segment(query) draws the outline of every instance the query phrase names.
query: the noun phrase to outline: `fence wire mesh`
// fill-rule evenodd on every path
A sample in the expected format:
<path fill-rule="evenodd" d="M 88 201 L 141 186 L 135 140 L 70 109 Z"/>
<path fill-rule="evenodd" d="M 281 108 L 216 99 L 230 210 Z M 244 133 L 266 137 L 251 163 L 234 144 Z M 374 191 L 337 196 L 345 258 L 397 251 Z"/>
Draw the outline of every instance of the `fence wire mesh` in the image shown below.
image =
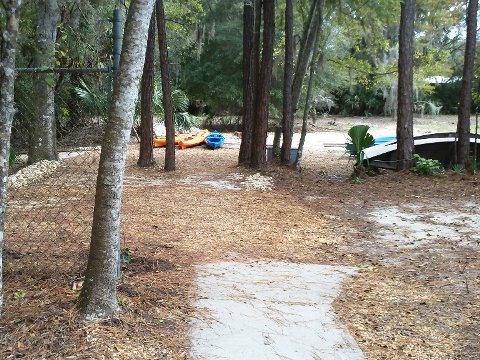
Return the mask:
<path fill-rule="evenodd" d="M 6 291 L 9 291 L 8 283 L 20 283 L 25 288 L 31 282 L 54 279 L 57 285 L 63 282 L 69 282 L 85 270 L 88 252 L 94 203 L 95 188 L 101 142 L 110 87 L 109 75 L 98 73 L 86 74 L 64 74 L 59 76 L 55 92 L 56 144 L 58 159 L 53 161 L 44 160 L 32 164 L 28 163 L 29 142 L 33 142 L 30 123 L 39 119 L 34 119 L 32 84 L 32 74 L 22 73 L 17 77 L 15 98 L 17 111 L 15 115 L 12 133 L 11 170 L 9 178 L 9 191 L 6 214 L 3 257 Z"/>

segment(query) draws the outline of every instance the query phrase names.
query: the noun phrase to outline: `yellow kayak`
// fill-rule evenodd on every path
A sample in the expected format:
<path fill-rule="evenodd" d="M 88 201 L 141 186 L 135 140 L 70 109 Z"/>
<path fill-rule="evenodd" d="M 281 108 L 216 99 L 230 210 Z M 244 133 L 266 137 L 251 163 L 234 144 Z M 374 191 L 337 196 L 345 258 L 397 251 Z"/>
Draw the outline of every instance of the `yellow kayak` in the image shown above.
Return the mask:
<path fill-rule="evenodd" d="M 205 138 L 208 136 L 209 132 L 208 130 L 205 130 L 201 131 L 186 137 L 180 140 L 178 144 L 182 150 L 183 149 L 199 145 L 204 143 L 205 142 Z"/>
<path fill-rule="evenodd" d="M 153 146 L 156 147 L 165 147 L 166 145 L 166 136 L 158 136 L 153 138 Z M 175 137 L 175 145 L 177 145 L 180 141 L 186 137 L 193 135 L 188 133 L 186 134 L 176 134 Z"/>

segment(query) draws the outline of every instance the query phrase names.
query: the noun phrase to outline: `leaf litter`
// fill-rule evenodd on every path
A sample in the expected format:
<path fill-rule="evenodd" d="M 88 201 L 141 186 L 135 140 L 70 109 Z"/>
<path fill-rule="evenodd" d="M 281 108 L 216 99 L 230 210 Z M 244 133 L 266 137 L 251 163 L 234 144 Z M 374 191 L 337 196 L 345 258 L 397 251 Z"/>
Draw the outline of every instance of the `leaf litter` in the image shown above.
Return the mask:
<path fill-rule="evenodd" d="M 78 274 L 62 277 L 51 274 L 45 278 L 32 274 L 29 278 L 19 273 L 6 273 L 4 315 L 1 323 L 0 354 L 2 358 L 115 359 L 190 359 L 189 327 L 196 310 L 191 304 L 198 298 L 194 285 L 196 266 L 214 261 L 241 259 L 352 266 L 359 269 L 358 274 L 343 283 L 343 290 L 333 304 L 335 311 L 368 359 L 476 359 L 479 352 L 480 248 L 475 231 L 465 231 L 467 224 L 479 223 L 454 214 L 476 213 L 478 204 L 478 181 L 476 177 L 448 173 L 431 178 L 385 172 L 363 184 L 352 184 L 347 181 L 351 166 L 342 149 L 323 151 L 305 151 L 304 169 L 301 173 L 271 164 L 260 176 L 273 179 L 274 190 L 253 189 L 248 191 L 204 185 L 201 178 L 187 184 L 181 180 L 201 174 L 205 181 L 227 181 L 238 188 L 251 173 L 236 165 L 236 151 L 234 147 L 210 151 L 200 148 L 177 151 L 178 169 L 173 173 L 164 173 L 161 169 L 145 170 L 136 168 L 137 147 L 130 145 L 123 207 L 122 244 L 131 250 L 132 262 L 122 265 L 122 278 L 117 286 L 122 309 L 111 319 L 94 323 L 82 322 L 75 307 L 78 290 L 71 290 Z M 415 239 L 416 228 L 410 227 L 412 236 L 403 247 L 394 237 L 400 233 L 409 236 L 409 225 L 419 219 L 423 220 L 426 228 L 421 238 Z M 398 209 L 397 215 L 404 216 L 406 228 L 394 223 L 379 223 L 375 218 L 389 209 Z M 428 231 L 428 227 L 440 223 L 454 232 L 459 239 Z M 164 155 L 162 149 L 155 149 L 155 157 L 160 160 Z M 72 254 L 72 245 L 67 242 L 63 252 Z M 441 214 L 453 215 L 448 220 L 442 221 Z M 15 298 L 14 293 L 25 293 L 22 299 Z"/>

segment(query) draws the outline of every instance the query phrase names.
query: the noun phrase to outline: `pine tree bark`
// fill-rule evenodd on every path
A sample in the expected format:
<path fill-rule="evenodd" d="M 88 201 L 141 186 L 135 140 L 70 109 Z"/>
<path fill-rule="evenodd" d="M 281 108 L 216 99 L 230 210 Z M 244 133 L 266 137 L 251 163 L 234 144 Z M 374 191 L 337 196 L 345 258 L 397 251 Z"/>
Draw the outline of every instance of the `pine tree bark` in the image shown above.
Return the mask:
<path fill-rule="evenodd" d="M 255 0 L 254 13 L 255 11 L 254 22 L 253 54 L 253 66 L 252 70 L 253 76 L 253 119 L 252 126 L 249 133 L 245 134 L 249 139 L 244 140 L 250 144 L 248 151 L 249 151 L 248 159 L 250 164 L 253 148 L 254 141 L 253 139 L 254 133 L 254 129 L 256 122 L 256 118 L 258 102 L 259 90 L 260 66 L 261 68 L 260 62 L 262 25 L 263 0 Z M 242 134 L 242 142 L 243 140 L 244 133 Z"/>
<path fill-rule="evenodd" d="M 93 320 L 105 318 L 113 314 L 118 308 L 116 296 L 116 281 L 119 275 L 120 227 L 121 202 L 123 190 L 123 179 L 127 148 L 134 116 L 136 102 L 138 98 L 138 87 L 142 72 L 145 56 L 149 20 L 153 11 L 154 0 L 133 0 L 130 6 L 126 23 L 119 69 L 114 88 L 112 103 L 103 141 L 97 180 L 95 202 L 90 249 L 86 274 L 79 300 L 79 306 L 86 320 Z"/>
<path fill-rule="evenodd" d="M 146 51 L 141 84 L 141 111 L 140 134 L 140 141 L 139 158 L 137 162 L 137 165 L 144 168 L 153 167 L 155 163 L 153 155 L 153 102 L 154 80 L 155 40 L 155 18 L 154 13 L 152 13 L 148 34 L 147 46 Z"/>
<path fill-rule="evenodd" d="M 56 146 L 55 92 L 54 89 L 55 75 L 51 74 L 39 72 L 33 74 L 34 100 L 34 117 L 29 135 L 30 139 L 28 162 L 33 163 L 43 160 L 57 160 L 58 156 Z M 34 66 L 38 68 L 46 67 L 51 68 L 55 67 L 55 45 L 57 34 L 57 28 L 60 18 L 60 11 L 56 0 L 35 0 L 37 18 L 36 23 L 36 52 L 34 58 Z"/>
<path fill-rule="evenodd" d="M 308 20 L 305 26 L 296 64 L 292 88 L 292 104 L 294 113 L 297 111 L 303 83 L 307 70 L 309 61 L 312 55 L 315 39 L 321 25 L 322 20 L 322 16 L 325 0 L 316 0 L 312 2 Z"/>
<path fill-rule="evenodd" d="M 11 128 L 13 120 L 14 112 L 15 57 L 17 45 L 17 39 L 20 15 L 20 10 L 23 5 L 23 0 L 0 0 L 5 12 L 2 47 L 1 49 L 0 80 L 0 320 L 2 316 L 3 296 L 3 246 L 6 204 L 7 200 L 7 191 L 9 163 Z"/>
<path fill-rule="evenodd" d="M 252 136 L 254 116 L 254 68 L 253 64 L 254 60 L 254 33 L 255 13 L 254 0 L 244 0 L 243 27 L 243 111 L 242 134 L 242 139 L 240 147 L 239 156 L 238 160 L 239 164 L 245 163 L 250 160 L 252 140 Z"/>
<path fill-rule="evenodd" d="M 398 81 L 398 94 L 397 127 L 396 131 L 397 139 L 397 170 L 402 170 L 409 169 L 413 164 L 414 147 L 413 130 L 413 114 L 414 110 L 413 87 L 413 55 L 414 49 L 413 45 L 414 35 L 415 0 L 404 0 L 401 4 L 401 12 L 399 42 Z"/>
<path fill-rule="evenodd" d="M 286 0 L 285 21 L 285 58 L 284 73 L 283 96 L 283 106 L 282 110 L 283 114 L 282 123 L 282 130 L 283 138 L 281 152 L 281 163 L 285 165 L 289 165 L 291 160 L 290 156 L 293 134 L 294 118 L 293 114 L 292 97 L 293 71 L 293 25 L 294 21 L 293 12 L 293 0 Z"/>
<path fill-rule="evenodd" d="M 250 168 L 258 170 L 265 168 L 266 164 L 266 136 L 268 128 L 269 105 L 273 64 L 273 57 L 275 33 L 275 0 L 263 0 L 263 13 L 264 23 L 262 59 L 259 78 L 258 91 L 258 95 L 256 103 L 256 107 L 255 122 L 253 130 L 253 141 Z"/>
<path fill-rule="evenodd" d="M 457 146 L 457 163 L 462 165 L 466 168 L 469 164 L 470 146 L 470 120 L 472 101 L 472 95 L 471 93 L 473 84 L 474 70 L 475 52 L 476 44 L 478 0 L 469 0 L 467 11 L 467 31 L 462 82 L 461 94 L 458 117 L 457 128 L 458 139 Z"/>
<path fill-rule="evenodd" d="M 163 0 L 156 0 L 156 12 L 160 58 L 161 77 L 163 97 L 163 103 L 165 120 L 166 136 L 167 145 L 166 143 L 165 163 L 164 170 L 171 171 L 175 170 L 175 145 L 174 141 L 175 137 L 175 132 L 173 114 L 172 94 L 170 80 L 170 74 L 168 60 L 168 51 L 166 35 L 166 30 L 164 10 Z"/>
<path fill-rule="evenodd" d="M 302 124 L 301 136 L 300 137 L 296 161 L 295 160 L 297 170 L 302 170 L 303 151 L 306 138 L 307 130 L 307 124 L 308 116 L 310 112 L 312 100 L 312 95 L 313 89 L 316 64 L 318 57 L 319 49 L 319 45 L 321 34 L 322 21 L 321 21 L 317 30 L 316 36 L 314 41 L 313 52 L 310 65 L 310 72 L 303 115 Z M 324 11 L 320 11 L 320 18 L 322 15 Z"/>

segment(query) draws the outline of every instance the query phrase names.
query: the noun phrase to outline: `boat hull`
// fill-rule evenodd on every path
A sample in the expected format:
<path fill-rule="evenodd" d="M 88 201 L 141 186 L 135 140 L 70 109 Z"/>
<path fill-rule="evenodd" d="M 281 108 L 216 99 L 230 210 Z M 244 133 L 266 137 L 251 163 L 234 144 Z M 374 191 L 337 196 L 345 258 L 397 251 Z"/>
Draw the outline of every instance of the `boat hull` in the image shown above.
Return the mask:
<path fill-rule="evenodd" d="M 225 140 L 224 136 L 216 131 L 215 131 L 211 133 L 205 138 L 205 143 L 207 147 L 214 150 L 220 147 L 224 144 Z"/>
<path fill-rule="evenodd" d="M 153 138 L 153 146 L 156 147 L 165 147 L 166 145 L 166 136 L 158 136 Z M 176 136 L 175 134 L 175 138 L 174 142 L 176 146 L 181 140 L 190 135 L 191 134 L 177 134 Z"/>
<path fill-rule="evenodd" d="M 443 167 L 448 168 L 452 167 L 455 163 L 455 153 L 457 140 L 456 133 L 452 132 L 446 133 L 436 133 L 426 134 L 414 137 L 414 153 L 424 158 L 437 160 L 441 163 Z M 395 169 L 397 161 L 397 141 L 393 140 L 385 143 L 373 146 L 363 150 L 365 165 L 388 169 Z M 475 138 L 475 134 L 471 134 L 470 138 L 471 150 L 473 151 L 475 146 L 477 146 L 477 153 L 480 154 L 480 137 Z"/>
<path fill-rule="evenodd" d="M 203 144 L 205 141 L 205 139 L 209 133 L 209 131 L 208 130 L 204 130 L 197 133 L 196 133 L 184 138 L 184 139 L 180 140 L 178 144 L 181 149 L 185 149 L 191 147 L 197 146 Z"/>

